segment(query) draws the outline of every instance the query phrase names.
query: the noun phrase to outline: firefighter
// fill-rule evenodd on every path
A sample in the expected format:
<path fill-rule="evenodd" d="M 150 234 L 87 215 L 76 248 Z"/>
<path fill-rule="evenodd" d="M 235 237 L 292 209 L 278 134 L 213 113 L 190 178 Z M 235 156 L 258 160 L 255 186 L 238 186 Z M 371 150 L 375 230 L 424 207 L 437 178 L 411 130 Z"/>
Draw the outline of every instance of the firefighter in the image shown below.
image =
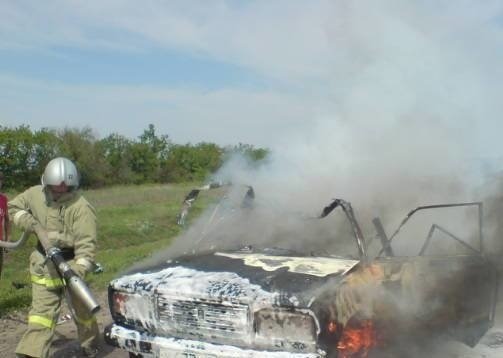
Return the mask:
<path fill-rule="evenodd" d="M 95 210 L 77 190 L 79 183 L 79 174 L 73 162 L 66 158 L 58 157 L 48 163 L 41 178 L 41 185 L 31 187 L 8 203 L 9 214 L 14 224 L 24 230 L 38 232 L 45 229 L 51 245 L 60 248 L 65 259 L 76 274 L 82 278 L 93 269 L 96 250 L 96 221 Z M 51 343 L 60 311 L 62 299 L 65 294 L 64 283 L 50 260 L 46 260 L 43 246 L 39 243 L 30 256 L 30 271 L 32 286 L 32 303 L 28 318 L 28 327 L 16 349 L 17 357 L 48 357 Z M 80 302 L 66 293 L 69 299 L 68 303 L 76 324 L 82 353 L 86 357 L 96 357 L 99 331 L 96 317 L 88 312 Z"/>

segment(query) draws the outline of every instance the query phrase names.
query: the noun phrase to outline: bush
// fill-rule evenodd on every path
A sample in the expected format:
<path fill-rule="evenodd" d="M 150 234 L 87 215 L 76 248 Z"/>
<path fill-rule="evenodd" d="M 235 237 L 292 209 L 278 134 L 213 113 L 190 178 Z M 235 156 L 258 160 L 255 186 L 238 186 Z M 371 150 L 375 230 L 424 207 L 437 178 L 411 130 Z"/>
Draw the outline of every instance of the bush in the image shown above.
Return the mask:
<path fill-rule="evenodd" d="M 219 169 L 224 161 L 233 153 L 239 153 L 247 157 L 254 163 L 258 163 L 268 156 L 268 150 L 241 143 L 235 146 L 223 148 L 213 143 L 203 142 L 194 145 L 189 143 L 183 145 L 170 143 L 167 135 L 157 135 L 154 127 L 151 123 L 137 140 L 129 139 L 116 133 L 111 134 L 103 139 L 98 139 L 91 128 L 66 128 L 59 130 L 42 129 L 34 132 L 27 125 L 11 128 L 0 126 L 0 170 L 4 172 L 6 178 L 4 184 L 6 188 L 21 190 L 37 183 L 48 161 L 57 156 L 65 156 L 75 162 L 81 175 L 81 186 L 85 188 L 96 188 L 108 185 L 202 181 Z"/>

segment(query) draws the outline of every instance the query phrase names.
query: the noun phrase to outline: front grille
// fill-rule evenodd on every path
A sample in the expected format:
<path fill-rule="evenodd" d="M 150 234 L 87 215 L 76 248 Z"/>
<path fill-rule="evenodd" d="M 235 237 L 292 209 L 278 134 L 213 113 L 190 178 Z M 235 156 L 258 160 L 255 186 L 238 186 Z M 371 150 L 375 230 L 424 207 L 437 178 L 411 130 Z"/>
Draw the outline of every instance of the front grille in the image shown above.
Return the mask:
<path fill-rule="evenodd" d="M 179 338 L 192 339 L 199 339 L 203 338 L 207 341 L 215 343 L 239 342 L 243 343 L 249 335 L 250 327 L 248 306 L 239 304 L 229 303 L 217 303 L 208 301 L 192 300 L 184 300 L 176 298 L 172 298 L 161 295 L 158 298 L 158 315 L 162 330 L 175 335 Z"/>

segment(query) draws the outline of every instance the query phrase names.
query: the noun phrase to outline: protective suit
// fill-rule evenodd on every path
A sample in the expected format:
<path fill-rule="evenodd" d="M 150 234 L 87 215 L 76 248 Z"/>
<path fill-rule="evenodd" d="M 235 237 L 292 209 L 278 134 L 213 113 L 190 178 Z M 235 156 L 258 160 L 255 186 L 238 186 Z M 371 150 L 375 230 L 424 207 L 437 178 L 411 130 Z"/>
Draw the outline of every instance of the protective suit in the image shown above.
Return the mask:
<path fill-rule="evenodd" d="M 56 198 L 51 192 L 46 185 L 38 185 L 30 188 L 16 197 L 8 203 L 9 214 L 14 224 L 24 230 L 33 230 L 35 226 L 39 225 L 46 230 L 51 245 L 60 248 L 65 258 L 76 274 L 84 278 L 87 272 L 92 270 L 94 263 L 96 251 L 96 219 L 95 210 L 80 193 L 75 190 L 71 190 Z M 48 357 L 50 346 L 60 311 L 62 299 L 65 293 L 64 284 L 51 261 L 45 259 L 45 252 L 40 243 L 30 256 L 30 271 L 32 286 L 32 305 L 28 318 L 28 328 L 18 345 L 16 349 L 16 354 L 34 357 Z M 86 310 L 79 300 L 71 297 L 71 304 L 78 332 L 78 336 L 83 352 L 89 356 L 93 356 L 96 350 L 99 331 L 96 318 Z"/>

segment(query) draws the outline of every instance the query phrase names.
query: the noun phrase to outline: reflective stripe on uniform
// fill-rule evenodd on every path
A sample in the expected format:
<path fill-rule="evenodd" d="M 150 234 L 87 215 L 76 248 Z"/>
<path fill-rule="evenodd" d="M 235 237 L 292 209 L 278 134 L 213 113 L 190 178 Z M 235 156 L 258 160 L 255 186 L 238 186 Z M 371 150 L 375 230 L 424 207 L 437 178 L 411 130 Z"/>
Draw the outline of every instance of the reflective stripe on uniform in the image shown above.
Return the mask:
<path fill-rule="evenodd" d="M 30 315 L 28 318 L 28 323 L 31 324 L 35 323 L 50 329 L 54 328 L 55 324 L 55 322 L 53 320 L 43 316 L 35 315 Z"/>
<path fill-rule="evenodd" d="M 43 285 L 49 288 L 55 288 L 64 286 L 64 284 L 63 280 L 59 278 L 55 278 L 55 279 L 43 277 L 44 276 L 31 275 L 31 281 L 36 284 Z"/>
<path fill-rule="evenodd" d="M 18 210 L 20 211 L 16 212 L 13 218 L 13 221 L 16 226 L 20 226 L 20 222 L 19 221 L 23 215 L 28 214 L 29 216 L 29 212 L 25 210 Z"/>

